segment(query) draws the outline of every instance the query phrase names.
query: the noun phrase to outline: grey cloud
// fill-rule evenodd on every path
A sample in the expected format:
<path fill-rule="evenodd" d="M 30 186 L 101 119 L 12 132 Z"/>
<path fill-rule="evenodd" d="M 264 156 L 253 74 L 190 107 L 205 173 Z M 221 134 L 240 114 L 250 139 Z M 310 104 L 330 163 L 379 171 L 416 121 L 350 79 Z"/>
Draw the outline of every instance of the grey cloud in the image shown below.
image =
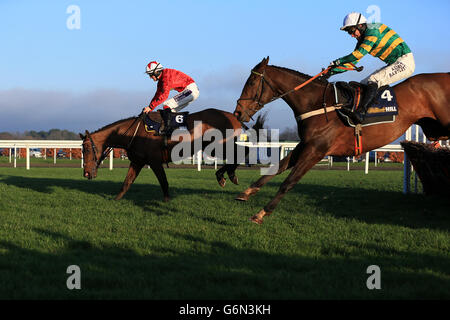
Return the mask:
<path fill-rule="evenodd" d="M 103 89 L 85 93 L 76 93 L 65 91 L 49 91 L 22 89 L 16 89 L 0 91 L 0 131 L 21 132 L 28 130 L 48 130 L 52 128 L 65 129 L 76 131 L 93 130 L 119 119 L 139 114 L 149 98 L 146 92 L 124 92 L 116 90 Z"/>

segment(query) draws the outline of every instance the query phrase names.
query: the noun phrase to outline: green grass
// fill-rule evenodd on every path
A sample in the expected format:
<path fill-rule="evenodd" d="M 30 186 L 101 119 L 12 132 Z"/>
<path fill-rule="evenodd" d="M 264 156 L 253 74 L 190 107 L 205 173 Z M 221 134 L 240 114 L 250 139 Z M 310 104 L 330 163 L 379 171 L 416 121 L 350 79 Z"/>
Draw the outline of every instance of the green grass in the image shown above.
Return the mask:
<path fill-rule="evenodd" d="M 276 211 L 259 226 L 248 221 L 249 217 L 257 212 L 272 198 L 286 174 L 276 177 L 246 203 L 233 201 L 234 197 L 260 176 L 258 170 L 238 170 L 240 186 L 228 184 L 223 190 L 217 185 L 213 170 L 173 169 L 166 170 L 170 184 L 172 200 L 166 203 L 161 201 L 162 193 L 151 170 L 145 168 L 123 200 L 113 201 L 125 177 L 126 169 L 101 169 L 97 179 L 90 181 L 83 179 L 81 168 L 0 168 L 0 299 L 446 299 L 450 298 L 450 228 L 449 201 L 444 198 L 402 194 L 402 171 L 372 171 L 366 176 L 363 171 L 311 170 L 280 203 Z M 381 290 L 368 290 L 366 268 L 377 264 L 381 269 Z M 81 290 L 67 290 L 68 265 L 78 265 L 81 269 Z"/>

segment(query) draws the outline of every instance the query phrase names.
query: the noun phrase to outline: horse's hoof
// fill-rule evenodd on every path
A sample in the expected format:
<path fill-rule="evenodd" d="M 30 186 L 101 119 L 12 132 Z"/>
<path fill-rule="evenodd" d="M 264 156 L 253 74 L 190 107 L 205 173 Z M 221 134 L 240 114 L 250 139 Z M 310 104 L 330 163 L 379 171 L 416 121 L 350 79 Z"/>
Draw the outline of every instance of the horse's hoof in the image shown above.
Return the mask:
<path fill-rule="evenodd" d="M 238 195 L 235 199 L 235 200 L 240 201 L 247 201 L 248 199 L 248 195 L 244 193 L 242 193 Z"/>
<path fill-rule="evenodd" d="M 232 176 L 234 177 L 230 177 L 231 182 L 236 185 L 240 184 L 238 183 L 238 179 L 237 176 Z"/>
<path fill-rule="evenodd" d="M 165 196 L 163 201 L 165 202 L 169 202 L 170 201 L 170 197 L 166 196 Z"/>
<path fill-rule="evenodd" d="M 226 179 L 224 178 L 220 179 L 222 180 L 218 180 L 219 185 L 223 188 L 225 187 L 226 183 Z"/>
<path fill-rule="evenodd" d="M 250 219 L 249 217 L 249 221 L 256 223 L 256 224 L 261 225 L 263 222 L 264 221 L 256 216 L 258 215 L 256 215 L 252 216 Z"/>

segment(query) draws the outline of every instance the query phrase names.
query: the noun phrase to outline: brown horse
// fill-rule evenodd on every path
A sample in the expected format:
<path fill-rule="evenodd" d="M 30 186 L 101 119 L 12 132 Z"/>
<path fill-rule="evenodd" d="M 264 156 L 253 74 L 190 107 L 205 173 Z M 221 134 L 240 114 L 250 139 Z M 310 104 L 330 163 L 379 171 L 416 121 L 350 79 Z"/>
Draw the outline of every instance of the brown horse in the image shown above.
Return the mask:
<path fill-rule="evenodd" d="M 162 189 L 165 201 L 169 201 L 168 181 L 162 164 L 171 162 L 171 150 L 180 142 L 147 132 L 143 123 L 143 113 L 139 116 L 121 120 L 106 126 L 92 133 L 86 131 L 85 135 L 79 134 L 83 141 L 84 176 L 89 179 L 97 177 L 97 170 L 102 161 L 106 158 L 109 148 L 122 148 L 126 150 L 130 162 L 129 169 L 122 187 L 115 200 L 121 199 L 139 174 L 144 165 L 149 165 L 155 174 Z M 201 125 L 197 126 L 201 136 L 209 129 L 216 129 L 221 132 L 223 140 L 217 141 L 224 149 L 229 139 L 236 139 L 241 132 L 241 124 L 232 113 L 214 109 L 206 109 L 186 116 L 186 125 L 190 134 L 191 154 L 182 156 L 186 157 L 196 153 L 195 146 L 203 148 L 211 142 L 203 141 L 199 144 L 194 141 L 194 121 L 201 121 Z M 238 183 L 235 171 L 238 166 L 235 161 L 221 167 L 216 173 L 216 177 L 220 185 L 224 188 L 225 184 L 225 171 L 233 183 Z M 161 121 L 160 113 L 149 113 L 152 120 Z M 233 136 L 227 136 L 227 129 L 233 129 Z M 238 146 L 233 141 L 234 148 Z"/>
<path fill-rule="evenodd" d="M 362 152 L 367 152 L 390 143 L 399 137 L 414 123 L 419 124 L 428 138 L 432 140 L 448 139 L 450 135 L 450 73 L 434 73 L 416 75 L 394 86 L 398 107 L 398 115 L 395 122 L 369 126 L 363 129 L 363 141 Z M 281 199 L 301 178 L 306 172 L 327 155 L 342 156 L 355 156 L 354 137 L 354 129 L 345 125 L 335 110 L 297 121 L 298 133 L 301 141 L 292 152 L 280 162 L 277 175 L 290 168 L 291 172 L 281 185 L 276 195 L 264 208 L 250 219 L 261 225 L 264 216 L 272 213 Z M 268 56 L 255 66 L 246 82 L 236 106 L 234 113 L 239 120 L 245 122 L 266 104 L 311 78 L 310 76 L 285 68 L 268 65 Z M 326 80 L 318 78 L 299 90 L 286 94 L 282 98 L 291 108 L 296 118 L 309 112 L 331 106 L 335 103 L 333 89 Z M 247 201 L 251 195 L 256 194 L 274 175 L 263 176 L 238 196 L 236 200 Z"/>

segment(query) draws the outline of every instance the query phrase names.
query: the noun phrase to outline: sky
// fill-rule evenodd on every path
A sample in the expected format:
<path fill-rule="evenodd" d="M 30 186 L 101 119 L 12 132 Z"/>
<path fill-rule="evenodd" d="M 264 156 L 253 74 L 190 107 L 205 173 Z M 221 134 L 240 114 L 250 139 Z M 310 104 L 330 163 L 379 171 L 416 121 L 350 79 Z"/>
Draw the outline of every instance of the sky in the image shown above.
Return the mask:
<path fill-rule="evenodd" d="M 146 0 L 121 1 L 117 0 L 42 0 L 38 1 L 0 0 L 0 131 L 21 132 L 28 130 L 45 131 L 55 128 L 81 132 L 93 130 L 120 119 L 137 115 L 149 103 L 156 91 L 156 84 L 143 73 L 148 62 L 156 60 L 166 67 L 183 71 L 195 80 L 200 90 L 199 98 L 182 111 L 194 112 L 211 107 L 232 112 L 251 69 L 265 57 L 270 56 L 269 64 L 286 67 L 312 75 L 317 74 L 332 61 L 353 51 L 356 40 L 340 30 L 345 14 L 354 11 L 360 12 L 370 20 L 385 23 L 397 32 L 411 48 L 416 62 L 416 73 L 446 72 L 450 70 L 450 45 L 447 34 L 450 0 L 413 1 L 349 0 L 344 1 L 232 0 L 223 1 L 203 0 Z M 282 101 L 275 101 L 264 108 L 268 113 L 268 127 L 281 129 L 296 126 L 291 109 Z M 330 78 L 331 81 L 360 80 L 385 64 L 368 54 L 358 63 L 366 68 L 362 73 L 349 72 Z"/>

